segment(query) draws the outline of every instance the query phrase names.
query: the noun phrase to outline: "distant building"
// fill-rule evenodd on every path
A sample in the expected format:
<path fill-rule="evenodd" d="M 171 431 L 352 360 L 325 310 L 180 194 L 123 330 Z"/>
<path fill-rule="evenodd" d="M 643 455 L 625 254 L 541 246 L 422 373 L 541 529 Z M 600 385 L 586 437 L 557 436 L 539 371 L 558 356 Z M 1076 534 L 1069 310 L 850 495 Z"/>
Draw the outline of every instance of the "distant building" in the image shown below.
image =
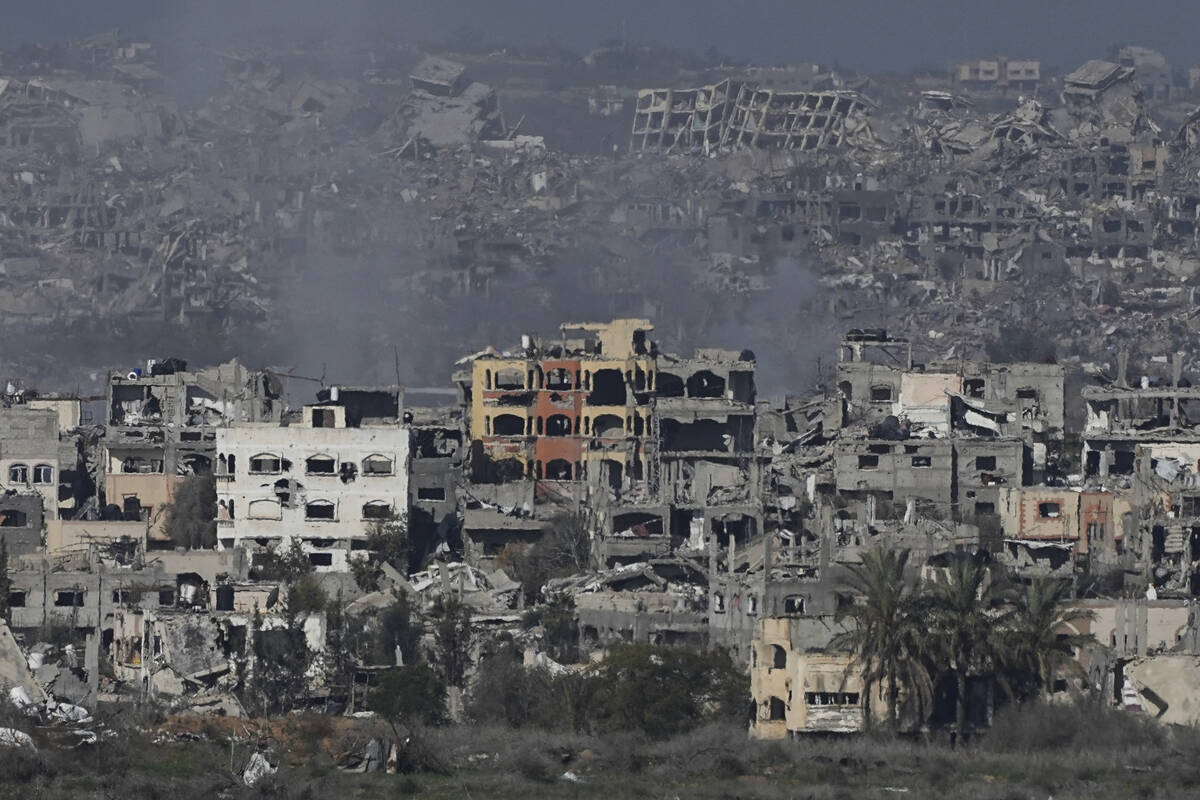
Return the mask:
<path fill-rule="evenodd" d="M 983 89 L 994 89 L 1003 92 L 1012 91 L 1031 91 L 1036 89 L 1040 80 L 1040 60 L 1011 60 L 1002 56 L 992 59 L 985 59 L 961 62 L 954 65 L 953 74 L 955 81 L 968 87 Z"/>

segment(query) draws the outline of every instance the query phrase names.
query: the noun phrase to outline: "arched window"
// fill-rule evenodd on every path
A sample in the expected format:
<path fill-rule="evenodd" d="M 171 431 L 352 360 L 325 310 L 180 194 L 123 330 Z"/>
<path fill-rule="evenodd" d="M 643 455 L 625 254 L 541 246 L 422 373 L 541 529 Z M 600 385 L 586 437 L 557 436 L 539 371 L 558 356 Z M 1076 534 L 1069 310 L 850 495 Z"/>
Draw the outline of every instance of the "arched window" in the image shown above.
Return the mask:
<path fill-rule="evenodd" d="M 8 479 L 9 483 L 18 484 L 27 484 L 29 480 L 28 465 L 21 463 L 10 465 L 8 472 Z"/>
<path fill-rule="evenodd" d="M 306 520 L 319 521 L 332 521 L 336 519 L 336 507 L 334 503 L 326 500 L 314 500 L 306 504 L 305 509 L 305 516 Z"/>
<path fill-rule="evenodd" d="M 281 472 L 282 459 L 278 455 L 266 453 L 261 453 L 251 457 L 249 464 L 249 474 L 277 474 Z"/>
<path fill-rule="evenodd" d="M 606 414 L 596 417 L 592 426 L 592 430 L 594 435 L 601 438 L 621 438 L 625 432 L 625 427 L 619 416 Z"/>
<path fill-rule="evenodd" d="M 392 506 L 385 501 L 370 501 L 363 505 L 362 510 L 362 518 L 365 520 L 375 520 L 388 519 L 392 514 Z"/>
<path fill-rule="evenodd" d="M 495 376 L 495 388 L 498 390 L 519 390 L 525 388 L 525 376 L 523 370 L 516 368 L 498 370 Z"/>
<path fill-rule="evenodd" d="M 280 503 L 276 501 L 267 499 L 258 499 L 250 502 L 247 508 L 247 516 L 249 519 L 264 520 L 280 520 L 282 516 L 282 507 Z M 232 519 L 232 512 L 230 516 Z"/>
<path fill-rule="evenodd" d="M 336 458 L 332 456 L 323 454 L 317 454 L 306 459 L 306 474 L 315 475 L 333 475 L 336 471 Z"/>
<path fill-rule="evenodd" d="M 566 368 L 555 368 L 546 373 L 546 388 L 553 390 L 567 390 L 572 388 L 572 374 Z"/>
<path fill-rule="evenodd" d="M 708 370 L 701 370 L 689 377 L 687 383 L 688 396 L 696 398 L 718 398 L 724 396 L 726 383 L 723 378 Z"/>
<path fill-rule="evenodd" d="M 571 420 L 568 416 L 560 414 L 556 414 L 546 418 L 545 429 L 546 436 L 571 436 L 572 428 Z"/>
<path fill-rule="evenodd" d="M 33 469 L 33 483 L 38 484 L 52 484 L 54 481 L 54 468 L 48 464 L 38 464 Z"/>
<path fill-rule="evenodd" d="M 372 454 L 364 459 L 362 464 L 364 476 L 387 476 L 393 474 L 393 463 L 391 459 L 381 454 Z"/>
<path fill-rule="evenodd" d="M 786 708 L 783 700 L 777 697 L 771 697 L 769 700 L 769 715 L 768 719 L 772 721 L 784 720 L 786 717 Z"/>
<path fill-rule="evenodd" d="M 713 610 L 718 613 L 725 613 L 725 600 L 723 594 L 720 592 L 715 592 L 713 598 Z"/>
<path fill-rule="evenodd" d="M 781 646 L 777 644 L 771 645 L 772 661 L 772 669 L 785 669 L 787 665 L 787 654 L 785 649 Z"/>
<path fill-rule="evenodd" d="M 520 436 L 524 434 L 525 428 L 525 423 L 522 418 L 512 414 L 501 414 L 492 418 L 492 434 L 498 436 Z"/>
<path fill-rule="evenodd" d="M 548 480 L 572 480 L 572 467 L 570 462 L 564 459 L 554 459 L 546 464 L 545 469 L 545 478 Z"/>

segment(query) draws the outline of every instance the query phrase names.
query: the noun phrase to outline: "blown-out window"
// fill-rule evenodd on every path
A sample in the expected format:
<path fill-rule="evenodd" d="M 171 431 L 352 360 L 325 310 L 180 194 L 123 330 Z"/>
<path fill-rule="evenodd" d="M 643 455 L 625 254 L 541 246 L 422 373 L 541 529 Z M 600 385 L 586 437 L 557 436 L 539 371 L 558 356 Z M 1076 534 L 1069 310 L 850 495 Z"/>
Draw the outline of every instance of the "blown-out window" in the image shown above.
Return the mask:
<path fill-rule="evenodd" d="M 281 459 L 278 455 L 262 453 L 251 457 L 249 463 L 249 472 L 252 474 L 276 474 L 281 472 Z"/>
<path fill-rule="evenodd" d="M 386 476 L 393 474 L 393 463 L 391 459 L 383 455 L 378 454 L 374 454 L 365 458 L 362 463 L 362 471 L 365 476 Z"/>
<path fill-rule="evenodd" d="M 306 520 L 323 521 L 336 520 L 336 506 L 332 502 L 325 500 L 315 500 L 306 504 L 305 509 Z"/>
<path fill-rule="evenodd" d="M 46 464 L 37 464 L 33 470 L 33 482 L 36 484 L 49 484 L 53 483 L 54 468 L 50 465 Z"/>
<path fill-rule="evenodd" d="M 27 464 L 14 464 L 9 467 L 8 474 L 8 482 L 16 484 L 16 483 L 23 484 L 28 483 L 29 476 Z"/>
<path fill-rule="evenodd" d="M 390 517 L 392 513 L 392 507 L 387 501 L 372 501 L 363 505 L 362 510 L 362 518 L 366 520 L 375 520 L 386 519 Z"/>

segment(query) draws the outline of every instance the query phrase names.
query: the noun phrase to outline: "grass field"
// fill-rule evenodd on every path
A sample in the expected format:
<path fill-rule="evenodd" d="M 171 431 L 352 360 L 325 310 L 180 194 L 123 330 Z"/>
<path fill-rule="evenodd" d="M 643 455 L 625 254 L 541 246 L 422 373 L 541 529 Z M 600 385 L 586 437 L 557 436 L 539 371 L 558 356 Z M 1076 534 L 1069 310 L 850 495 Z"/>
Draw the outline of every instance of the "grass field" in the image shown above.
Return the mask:
<path fill-rule="evenodd" d="M 1200 731 L 1168 728 L 1122 713 L 1083 707 L 1033 707 L 1000 714 L 989 734 L 955 750 L 940 742 L 875 735 L 762 742 L 748 740 L 744 729 L 716 724 L 662 742 L 621 734 L 598 737 L 470 725 L 435 728 L 418 734 L 421 768 L 410 774 L 351 774 L 335 768 L 331 755 L 358 732 L 350 721 L 310 717 L 257 726 L 230 720 L 184 725 L 200 738 L 193 741 L 162 741 L 161 730 L 129 730 L 81 749 L 61 750 L 45 744 L 37 753 L 0 749 L 0 796 L 18 798 L 126 798 L 140 800 L 229 797 L 328 798 L 390 798 L 412 796 L 434 798 L 808 798 L 969 798 L 973 800 L 1172 798 L 1193 796 L 1200 784 Z M 250 789 L 236 779 L 253 746 L 244 739 L 247 732 L 270 741 L 280 772 Z"/>

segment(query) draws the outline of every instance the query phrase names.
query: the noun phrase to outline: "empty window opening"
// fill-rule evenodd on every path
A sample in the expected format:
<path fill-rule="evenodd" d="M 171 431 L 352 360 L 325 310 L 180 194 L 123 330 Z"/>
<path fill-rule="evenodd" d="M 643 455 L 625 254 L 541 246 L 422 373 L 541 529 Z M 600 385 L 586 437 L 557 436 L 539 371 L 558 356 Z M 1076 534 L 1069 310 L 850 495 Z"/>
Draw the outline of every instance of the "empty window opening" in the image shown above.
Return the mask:
<path fill-rule="evenodd" d="M 58 607 L 82 607 L 84 603 L 85 592 L 80 590 L 60 590 L 55 592 L 54 606 Z"/>
<path fill-rule="evenodd" d="M 419 487 L 417 491 L 417 499 L 420 501 L 444 501 L 446 498 L 446 490 L 442 487 Z"/>
<path fill-rule="evenodd" d="M 977 456 L 975 459 L 975 470 L 995 470 L 997 466 L 997 456 Z"/>
<path fill-rule="evenodd" d="M 784 602 L 784 612 L 787 614 L 803 614 L 805 611 L 805 597 L 798 595 L 786 596 Z"/>
<path fill-rule="evenodd" d="M 391 459 L 381 455 L 372 455 L 364 459 L 362 466 L 364 475 L 369 476 L 384 476 L 391 475 L 393 471 L 393 463 Z"/>
<path fill-rule="evenodd" d="M 774 721 L 784 720 L 786 712 L 784 701 L 776 696 L 769 699 L 769 720 Z"/>
<path fill-rule="evenodd" d="M 525 376 L 521 369 L 514 368 L 498 370 L 495 376 L 495 388 L 499 390 L 517 390 L 525 388 L 524 380 Z"/>
<path fill-rule="evenodd" d="M 771 644 L 772 662 L 772 669 L 785 669 L 787 665 L 787 652 L 781 645 Z"/>
<path fill-rule="evenodd" d="M 656 391 L 659 397 L 683 397 L 685 393 L 685 385 L 683 380 L 679 376 L 665 372 L 660 372 L 656 374 L 655 381 Z"/>
<path fill-rule="evenodd" d="M 977 516 L 995 514 L 995 503 L 980 501 L 975 503 L 974 509 Z"/>
<path fill-rule="evenodd" d="M 911 466 L 914 468 L 932 468 L 932 460 L 930 456 L 913 456 L 911 459 Z"/>
<path fill-rule="evenodd" d="M 172 588 L 163 588 L 158 590 L 158 604 L 161 606 L 171 606 L 175 605 L 175 590 Z"/>
<path fill-rule="evenodd" d="M 1039 517 L 1043 519 L 1059 518 L 1061 515 L 1061 507 L 1059 503 L 1053 502 L 1045 502 L 1039 504 L 1038 509 Z"/>
<path fill-rule="evenodd" d="M 9 528 L 22 528 L 28 526 L 28 518 L 26 513 L 22 511 L 14 509 L 0 510 L 0 527 Z"/>
<path fill-rule="evenodd" d="M 14 464 L 9 467 L 8 476 L 9 483 L 20 484 L 28 484 L 28 467 L 24 464 Z"/>
<path fill-rule="evenodd" d="M 8 603 L 9 607 L 26 607 L 26 592 L 17 590 L 15 591 L 10 591 L 8 598 Z"/>
<path fill-rule="evenodd" d="M 311 457 L 306 460 L 306 473 L 313 475 L 333 475 L 336 471 L 336 461 L 333 457 L 325 455 L 317 455 Z"/>
<path fill-rule="evenodd" d="M 372 501 L 363 505 L 362 510 L 362 518 L 370 520 L 381 520 L 390 518 L 392 512 L 391 505 L 384 501 Z"/>
<path fill-rule="evenodd" d="M 520 436 L 524 434 L 525 430 L 525 421 L 521 418 L 512 414 L 504 414 L 496 416 L 492 420 L 492 434 L 498 436 Z"/>
<path fill-rule="evenodd" d="M 567 481 L 572 480 L 572 466 L 570 462 L 564 459 L 553 459 L 545 465 L 545 478 L 548 480 L 563 480 Z"/>
<path fill-rule="evenodd" d="M 625 431 L 625 425 L 621 418 L 614 415 L 602 415 L 596 418 L 592 426 L 592 430 L 594 435 L 601 438 L 621 438 Z"/>
<path fill-rule="evenodd" d="M 335 519 L 335 513 L 336 507 L 332 502 L 321 500 L 316 500 L 306 504 L 305 509 L 305 516 L 307 520 L 324 521 L 330 521 Z"/>
<path fill-rule="evenodd" d="M 331 428 L 336 427 L 336 419 L 334 410 L 330 408 L 314 408 L 312 414 L 312 427 L 317 428 Z"/>
<path fill-rule="evenodd" d="M 53 483 L 53 477 L 54 471 L 53 467 L 47 464 L 39 464 L 34 467 L 33 472 L 33 483 L 38 484 L 49 484 Z"/>
<path fill-rule="evenodd" d="M 858 468 L 862 470 L 870 470 L 877 469 L 879 465 L 879 457 L 876 455 L 858 455 Z"/>
<path fill-rule="evenodd" d="M 250 474 L 278 474 L 281 470 L 281 460 L 279 456 L 270 454 L 259 454 L 251 457 L 249 469 Z"/>
<path fill-rule="evenodd" d="M 893 391 L 891 386 L 881 385 L 871 386 L 870 395 L 872 402 L 892 402 L 893 398 Z"/>
<path fill-rule="evenodd" d="M 699 398 L 720 398 L 725 396 L 726 382 L 723 378 L 708 370 L 701 370 L 690 376 L 687 382 L 688 397 Z"/>
<path fill-rule="evenodd" d="M 566 390 L 572 388 L 572 376 L 571 372 L 564 368 L 555 368 L 546 373 L 546 388 L 554 390 Z"/>
<path fill-rule="evenodd" d="M 592 375 L 592 388 L 587 402 L 592 405 L 625 405 L 627 397 L 625 379 L 620 370 L 612 369 L 603 369 L 595 371 Z"/>
<path fill-rule="evenodd" d="M 332 566 L 333 561 L 333 557 L 332 553 L 324 552 L 314 552 L 308 554 L 308 559 L 311 565 L 318 567 L 325 567 Z"/>
<path fill-rule="evenodd" d="M 569 436 L 572 432 L 572 423 L 570 418 L 566 415 L 556 414 L 547 418 L 545 424 L 545 434 L 548 436 Z"/>

